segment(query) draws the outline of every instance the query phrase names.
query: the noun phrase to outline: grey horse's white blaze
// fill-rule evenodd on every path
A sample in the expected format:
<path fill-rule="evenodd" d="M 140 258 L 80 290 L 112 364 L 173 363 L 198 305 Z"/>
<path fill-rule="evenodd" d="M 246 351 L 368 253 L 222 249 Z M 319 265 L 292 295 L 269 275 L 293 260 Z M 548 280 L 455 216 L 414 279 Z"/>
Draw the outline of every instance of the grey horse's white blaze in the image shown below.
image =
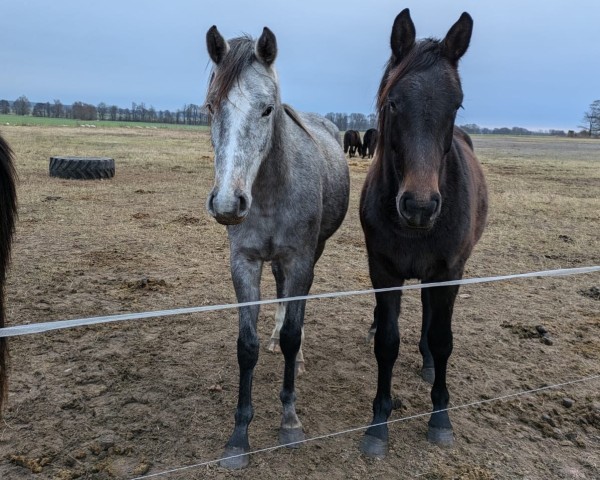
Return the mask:
<path fill-rule="evenodd" d="M 242 74 L 237 82 L 212 118 L 211 129 L 211 136 L 215 154 L 215 185 L 207 200 L 207 207 L 210 214 L 219 222 L 228 225 L 237 224 L 243 221 L 250 209 L 252 201 L 252 186 L 264 157 L 269 153 L 267 146 L 271 144 L 271 139 L 273 132 L 273 108 L 279 101 L 279 93 L 277 85 L 277 77 L 274 68 L 256 62 Z"/>

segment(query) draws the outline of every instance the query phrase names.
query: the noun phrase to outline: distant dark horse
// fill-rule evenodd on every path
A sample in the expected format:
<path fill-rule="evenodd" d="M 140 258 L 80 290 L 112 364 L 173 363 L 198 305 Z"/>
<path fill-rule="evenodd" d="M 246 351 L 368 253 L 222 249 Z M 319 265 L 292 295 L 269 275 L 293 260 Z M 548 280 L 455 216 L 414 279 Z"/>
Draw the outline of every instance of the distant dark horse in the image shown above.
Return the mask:
<path fill-rule="evenodd" d="M 454 125 L 456 113 L 461 106 L 463 96 L 457 67 L 470 42 L 473 22 L 468 13 L 463 13 L 442 41 L 427 39 L 415 42 L 415 28 L 407 8 L 396 17 L 391 34 L 391 56 L 379 88 L 377 101 L 380 138 L 376 153 L 363 188 L 360 205 L 360 217 L 366 240 L 371 280 L 376 289 L 402 285 L 406 279 L 415 278 L 425 283 L 461 279 L 466 261 L 484 229 L 487 213 L 487 190 L 481 167 L 475 156 L 470 138 Z M 451 318 L 458 286 L 421 289 L 423 313 L 420 349 L 423 359 L 422 377 L 434 384 L 431 393 L 433 408 L 427 436 L 435 444 L 450 444 L 453 440 L 452 427 L 447 410 L 449 395 L 446 385 L 447 363 L 452 350 Z M 375 353 L 378 365 L 378 384 L 373 406 L 373 419 L 361 442 L 361 449 L 367 456 L 380 457 L 387 453 L 388 435 L 387 421 L 392 410 L 391 387 L 392 370 L 399 351 L 398 317 L 400 312 L 401 292 L 376 293 L 376 306 L 374 311 Z"/>
<path fill-rule="evenodd" d="M 362 153 L 362 158 L 369 157 L 367 158 L 372 158 L 374 154 L 377 142 L 378 137 L 378 133 L 377 129 L 371 128 L 366 131 L 363 138 Z"/>
<path fill-rule="evenodd" d="M 5 323 L 4 288 L 6 273 L 10 257 L 11 246 L 17 211 L 15 175 L 11 148 L 0 135 L 0 328 L 3 328 Z M 3 403 L 6 399 L 8 391 L 8 376 L 7 372 L 8 352 L 7 338 L 0 338 L 0 415 L 2 411 Z"/>
<path fill-rule="evenodd" d="M 362 145 L 359 132 L 355 130 L 347 130 L 344 135 L 344 153 L 349 153 L 349 157 L 352 158 L 356 153 L 360 154 L 362 149 Z"/>
<path fill-rule="evenodd" d="M 230 244 L 231 271 L 238 302 L 252 302 L 260 299 L 260 283 L 263 264 L 269 261 L 275 278 L 278 298 L 307 295 L 312 284 L 315 264 L 323 252 L 326 241 L 339 227 L 347 211 L 349 192 L 348 166 L 339 141 L 339 131 L 333 123 L 319 115 L 298 113 L 281 102 L 279 85 L 274 63 L 277 53 L 276 37 L 267 27 L 257 41 L 247 37 L 225 40 L 214 26 L 207 33 L 207 48 L 214 65 L 206 106 L 211 114 L 211 138 L 215 154 L 215 185 L 207 200 L 208 211 L 218 222 L 226 225 Z M 248 463 L 248 428 L 253 416 L 251 393 L 253 373 L 259 355 L 259 340 L 257 332 L 258 305 L 239 308 L 238 362 L 240 370 L 239 393 L 233 433 L 227 443 L 221 465 L 230 468 L 244 468 Z M 304 435 L 295 407 L 295 374 L 303 329 L 305 300 L 279 304 L 276 312 L 279 345 L 285 359 L 283 386 L 280 394 L 283 410 L 279 439 L 282 445 L 302 440 Z"/>

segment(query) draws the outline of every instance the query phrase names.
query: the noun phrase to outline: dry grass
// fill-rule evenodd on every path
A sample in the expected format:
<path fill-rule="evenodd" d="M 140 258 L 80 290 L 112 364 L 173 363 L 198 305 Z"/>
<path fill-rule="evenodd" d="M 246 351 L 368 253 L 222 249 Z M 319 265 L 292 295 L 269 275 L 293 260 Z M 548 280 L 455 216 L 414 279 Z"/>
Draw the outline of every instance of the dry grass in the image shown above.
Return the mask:
<path fill-rule="evenodd" d="M 228 265 L 228 246 L 225 231 L 208 216 L 203 205 L 212 185 L 212 155 L 207 132 L 198 131 L 40 127 L 6 127 L 1 130 L 17 154 L 20 216 L 7 290 L 10 325 L 105 314 L 230 302 L 234 300 Z M 34 464 L 44 478 L 131 478 L 142 464 L 147 473 L 217 457 L 231 427 L 237 381 L 235 353 L 236 318 L 235 311 L 81 329 L 14 339 L 9 407 L 0 434 L 0 478 L 29 479 Z M 598 383 L 453 413 L 458 446 L 443 451 L 424 442 L 424 421 L 399 424 L 392 429 L 391 454 L 384 462 L 372 462 L 357 455 L 356 436 L 315 444 L 294 452 L 276 452 L 254 457 L 245 478 L 393 478 L 401 471 L 423 478 L 565 478 L 575 471 L 580 479 L 595 478 L 598 455 Z M 489 226 L 467 267 L 467 276 L 474 277 L 600 264 L 600 142 L 579 139 L 475 137 L 475 146 L 487 175 L 491 197 Z M 455 317 L 455 348 L 450 367 L 450 388 L 453 405 L 597 373 L 600 359 L 598 299 L 583 294 L 599 284 L 598 274 L 577 276 L 470 286 L 460 291 L 471 296 L 458 299 Z M 371 296 L 308 303 L 306 338 L 307 375 L 299 381 L 299 411 L 309 436 L 367 423 L 374 386 L 374 358 L 364 339 L 374 305 Z M 351 160 L 351 205 L 344 224 L 330 241 L 316 270 L 313 292 L 370 288 L 357 208 L 367 161 Z M 428 388 L 414 375 L 420 367 L 417 349 L 420 302 L 417 291 L 405 294 L 401 324 L 403 347 L 394 378 L 394 389 L 401 394 L 405 409 L 394 416 L 429 410 Z M 254 386 L 256 413 L 250 434 L 253 447 L 273 445 L 279 413 L 281 358 L 261 353 Z M 117 176 L 109 181 L 87 182 L 62 180 L 48 177 L 48 160 L 51 155 L 114 156 Z M 273 309 L 264 308 L 258 325 L 263 344 L 271 331 Z M 176 478 L 227 478 L 231 475 L 213 467 Z M 531 333 L 537 324 L 547 326 L 555 345 L 544 345 Z M 274 297 L 273 280 L 265 273 L 264 297 Z M 568 411 L 559 406 L 562 396 L 573 396 L 576 406 Z M 559 425 L 559 434 L 539 418 L 550 414 Z"/>

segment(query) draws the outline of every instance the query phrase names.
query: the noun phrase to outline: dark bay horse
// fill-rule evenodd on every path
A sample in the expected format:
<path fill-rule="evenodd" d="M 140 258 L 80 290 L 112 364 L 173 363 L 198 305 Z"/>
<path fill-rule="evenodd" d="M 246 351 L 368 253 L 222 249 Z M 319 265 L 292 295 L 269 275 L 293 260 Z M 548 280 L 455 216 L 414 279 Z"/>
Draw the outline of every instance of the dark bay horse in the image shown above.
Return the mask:
<path fill-rule="evenodd" d="M 246 36 L 225 41 L 214 25 L 206 34 L 207 48 L 214 65 L 205 105 L 211 116 L 211 138 L 215 154 L 215 184 L 207 200 L 207 210 L 220 223 L 226 225 L 230 244 L 231 273 L 238 302 L 252 302 L 260 299 L 260 281 L 263 264 L 270 261 L 276 284 L 278 298 L 307 295 L 312 284 L 315 264 L 323 252 L 326 240 L 338 229 L 346 214 L 349 197 L 349 171 L 339 139 L 339 131 L 331 121 L 317 115 L 298 113 L 281 102 L 278 78 L 274 65 L 277 49 L 276 36 L 266 27 L 257 42 Z M 257 333 L 258 305 L 239 308 L 238 362 L 240 371 L 238 402 L 233 432 L 226 445 L 221 465 L 230 468 L 244 468 L 248 463 L 248 427 L 253 417 L 251 394 L 253 372 L 259 356 L 259 339 Z M 304 440 L 302 425 L 296 413 L 295 374 L 304 321 L 305 300 L 279 304 L 275 318 L 280 323 L 279 344 L 285 360 L 283 386 L 280 394 L 283 410 L 279 439 L 281 445 Z"/>
<path fill-rule="evenodd" d="M 0 135 L 0 328 L 4 327 L 5 321 L 4 288 L 9 261 L 12 241 L 17 213 L 16 184 L 16 175 L 14 167 L 13 156 L 11 149 L 4 139 Z M 8 352 L 7 338 L 0 338 L 0 414 L 8 392 L 8 376 L 7 372 Z"/>
<path fill-rule="evenodd" d="M 344 135 L 344 153 L 349 153 L 349 157 L 352 158 L 356 153 L 360 154 L 362 150 L 362 145 L 359 132 L 355 130 L 347 130 Z"/>
<path fill-rule="evenodd" d="M 374 154 L 377 142 L 378 137 L 378 133 L 377 129 L 371 128 L 366 131 L 363 138 L 362 153 L 362 158 L 369 157 L 367 158 L 372 158 Z"/>
<path fill-rule="evenodd" d="M 362 191 L 360 206 L 360 217 L 366 240 L 370 274 L 374 288 L 400 286 L 408 278 L 420 279 L 424 283 L 461 279 L 466 262 L 484 229 L 487 213 L 487 190 L 481 166 L 475 156 L 470 138 L 454 125 L 457 110 L 461 107 L 463 97 L 457 64 L 469 46 L 473 22 L 467 12 L 452 26 L 443 40 L 427 39 L 415 42 L 416 32 L 408 9 L 404 9 L 395 19 L 391 36 L 392 53 L 379 88 L 377 97 L 379 144 Z M 423 313 L 420 346 L 423 361 L 422 377 L 433 383 L 431 394 L 433 412 L 429 421 L 428 440 L 437 444 L 450 444 L 453 440 L 452 426 L 447 411 L 449 396 L 446 384 L 447 363 L 452 350 L 451 318 L 458 286 L 421 289 Z M 391 387 L 392 370 L 399 351 L 398 320 L 401 302 L 401 292 L 376 293 L 373 328 L 375 332 L 375 354 L 378 365 L 378 384 L 373 406 L 373 419 L 361 442 L 361 449 L 367 456 L 382 457 L 387 453 L 388 439 L 387 421 L 392 410 Z"/>

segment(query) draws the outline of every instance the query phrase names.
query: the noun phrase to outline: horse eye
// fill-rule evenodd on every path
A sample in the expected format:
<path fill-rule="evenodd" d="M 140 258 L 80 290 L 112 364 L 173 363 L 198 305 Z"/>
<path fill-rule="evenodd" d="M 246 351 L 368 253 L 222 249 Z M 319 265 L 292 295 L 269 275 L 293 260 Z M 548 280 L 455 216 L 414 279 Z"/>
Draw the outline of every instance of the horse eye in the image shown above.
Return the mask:
<path fill-rule="evenodd" d="M 394 113 L 397 111 L 397 106 L 395 102 L 390 100 L 389 103 L 390 110 L 393 114 Z"/>
<path fill-rule="evenodd" d="M 205 106 L 205 108 L 210 112 L 208 113 L 212 114 L 214 113 L 213 110 L 212 104 L 208 103 Z"/>
<path fill-rule="evenodd" d="M 270 115 L 271 114 L 273 110 L 273 106 L 271 105 L 270 105 L 263 111 L 262 116 L 262 117 L 266 117 Z"/>

